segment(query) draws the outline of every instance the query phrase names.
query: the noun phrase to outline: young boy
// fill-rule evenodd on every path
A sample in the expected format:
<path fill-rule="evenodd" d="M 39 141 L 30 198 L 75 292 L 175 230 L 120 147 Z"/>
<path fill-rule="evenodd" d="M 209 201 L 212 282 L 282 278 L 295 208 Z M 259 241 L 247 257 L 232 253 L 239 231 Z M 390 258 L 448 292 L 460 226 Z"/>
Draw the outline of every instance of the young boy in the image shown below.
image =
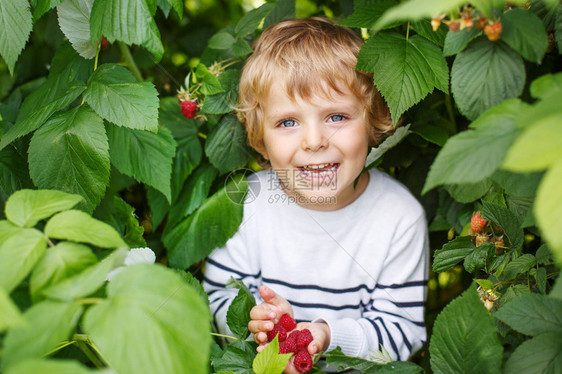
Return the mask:
<path fill-rule="evenodd" d="M 251 321 L 248 326 L 261 350 L 266 345 L 266 334 L 284 313 L 290 313 L 299 323 L 297 329 L 309 328 L 315 340 L 307 347 L 310 354 L 332 350 L 339 346 L 346 355 L 369 358 L 369 351 L 380 350 L 381 343 L 395 360 L 407 360 L 410 354 L 422 346 L 426 338 L 424 315 L 428 257 L 427 226 L 423 209 L 405 187 L 378 170 L 363 171 L 369 146 L 378 144 L 382 136 L 393 128 L 385 104 L 374 86 L 370 75 L 354 70 L 363 40 L 351 30 L 322 19 L 285 20 L 266 29 L 254 45 L 254 51 L 245 65 L 240 83 L 239 114 L 246 126 L 250 143 L 272 167 L 249 177 L 261 186 L 258 196 L 246 201 L 243 220 L 236 234 L 221 248 L 214 251 L 207 261 L 204 283 L 218 329 L 227 333 L 226 312 L 238 290 L 224 288 L 231 276 L 242 280 L 256 296 L 258 304 L 250 313 Z M 290 362 L 285 372 L 295 372 Z"/>

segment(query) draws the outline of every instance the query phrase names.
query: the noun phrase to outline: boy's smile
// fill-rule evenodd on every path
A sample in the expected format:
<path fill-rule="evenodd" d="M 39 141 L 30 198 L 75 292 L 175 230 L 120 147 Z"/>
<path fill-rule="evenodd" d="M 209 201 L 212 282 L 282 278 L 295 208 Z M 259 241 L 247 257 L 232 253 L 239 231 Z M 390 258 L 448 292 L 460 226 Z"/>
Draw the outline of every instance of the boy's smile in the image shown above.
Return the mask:
<path fill-rule="evenodd" d="M 293 100 L 289 97 L 283 84 L 274 82 L 263 104 L 265 157 L 269 160 L 280 180 L 286 193 L 301 206 L 317 210 L 332 210 L 339 209 L 353 202 L 364 190 L 368 181 L 368 174 L 362 174 L 355 187 L 355 181 L 363 169 L 368 149 L 368 133 L 362 103 L 346 86 L 340 85 L 341 93 L 336 92 L 324 84 L 321 90 L 307 99 L 297 96 Z M 328 92 L 330 97 L 323 92 Z"/>

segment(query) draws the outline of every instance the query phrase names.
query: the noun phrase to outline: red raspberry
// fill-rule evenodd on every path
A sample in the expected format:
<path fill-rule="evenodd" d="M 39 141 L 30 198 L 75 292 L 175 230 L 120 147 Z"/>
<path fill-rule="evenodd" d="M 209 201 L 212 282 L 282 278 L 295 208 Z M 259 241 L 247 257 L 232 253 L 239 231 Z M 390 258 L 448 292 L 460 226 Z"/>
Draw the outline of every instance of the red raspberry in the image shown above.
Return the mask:
<path fill-rule="evenodd" d="M 471 230 L 475 233 L 480 233 L 487 223 L 487 222 L 488 221 L 481 217 L 480 213 L 474 212 L 471 218 L 471 227 L 470 225 Z"/>
<path fill-rule="evenodd" d="M 272 341 L 275 337 L 276 335 L 280 335 L 278 337 L 279 344 L 280 343 L 286 340 L 287 336 L 287 332 L 284 327 L 278 324 L 275 324 L 272 330 L 267 332 L 267 335 L 268 341 Z"/>
<path fill-rule="evenodd" d="M 197 107 L 197 103 L 194 101 L 182 101 L 180 105 L 182 113 L 186 118 L 190 119 L 194 117 Z"/>
<path fill-rule="evenodd" d="M 292 334 L 287 337 L 287 339 L 279 344 L 279 352 L 280 354 L 287 353 L 296 353 L 298 350 L 296 340 L 293 336 L 293 334 Z"/>
<path fill-rule="evenodd" d="M 304 329 L 299 332 L 301 333 L 296 336 L 296 340 L 297 346 L 299 350 L 306 349 L 308 346 L 313 340 L 312 334 L 311 334 L 310 330 L 306 329 Z"/>
<path fill-rule="evenodd" d="M 295 328 L 297 324 L 296 322 L 289 314 L 285 313 L 281 317 L 278 323 L 280 325 L 284 327 L 287 332 L 291 331 Z"/>
<path fill-rule="evenodd" d="M 298 372 L 305 373 L 311 370 L 313 366 L 312 358 L 310 354 L 305 350 L 300 350 L 294 357 L 293 364 Z"/>

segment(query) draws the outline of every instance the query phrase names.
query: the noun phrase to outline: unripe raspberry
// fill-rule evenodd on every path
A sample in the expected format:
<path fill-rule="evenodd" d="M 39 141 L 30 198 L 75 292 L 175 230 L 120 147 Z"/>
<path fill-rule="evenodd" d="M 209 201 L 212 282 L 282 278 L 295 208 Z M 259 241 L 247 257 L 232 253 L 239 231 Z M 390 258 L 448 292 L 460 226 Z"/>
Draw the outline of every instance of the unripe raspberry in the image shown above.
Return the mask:
<path fill-rule="evenodd" d="M 478 212 L 474 212 L 471 218 L 471 224 L 470 228 L 475 234 L 480 233 L 485 226 L 486 226 L 487 222 Z"/>
<path fill-rule="evenodd" d="M 490 25 L 489 23 L 484 26 L 484 31 L 490 41 L 495 41 L 499 39 L 502 32 L 502 25 L 500 21 L 498 21 Z"/>
<path fill-rule="evenodd" d="M 481 233 L 477 235 L 475 241 L 475 246 L 478 247 L 485 243 L 489 241 L 489 239 L 488 235 L 484 233 Z"/>

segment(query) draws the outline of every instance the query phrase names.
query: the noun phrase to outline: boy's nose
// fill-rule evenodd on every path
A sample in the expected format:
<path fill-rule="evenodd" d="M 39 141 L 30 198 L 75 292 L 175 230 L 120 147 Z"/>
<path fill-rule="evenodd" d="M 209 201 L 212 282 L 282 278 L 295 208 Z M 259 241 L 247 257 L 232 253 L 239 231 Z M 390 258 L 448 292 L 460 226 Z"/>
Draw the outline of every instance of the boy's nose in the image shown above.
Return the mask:
<path fill-rule="evenodd" d="M 313 125 L 311 126 L 305 126 L 305 130 L 303 133 L 302 145 L 304 150 L 315 152 L 325 148 L 328 146 L 328 139 L 321 125 Z"/>

